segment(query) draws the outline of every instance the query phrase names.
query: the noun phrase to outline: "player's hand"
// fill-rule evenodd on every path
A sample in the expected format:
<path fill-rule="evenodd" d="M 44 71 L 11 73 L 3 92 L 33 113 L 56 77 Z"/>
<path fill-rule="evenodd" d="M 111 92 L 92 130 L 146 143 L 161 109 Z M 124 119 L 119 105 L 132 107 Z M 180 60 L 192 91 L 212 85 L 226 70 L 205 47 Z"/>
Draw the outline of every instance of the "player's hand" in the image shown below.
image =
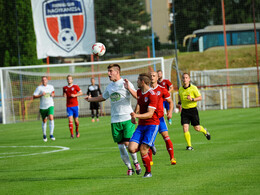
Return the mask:
<path fill-rule="evenodd" d="M 44 92 L 43 91 L 42 96 L 45 96 L 47 94 Z"/>
<path fill-rule="evenodd" d="M 129 88 L 129 84 L 127 79 L 124 79 L 125 82 L 124 83 L 125 90 L 126 88 L 128 90 Z"/>
<path fill-rule="evenodd" d="M 192 101 L 192 99 L 190 95 L 188 95 L 187 98 L 188 100 Z"/>
<path fill-rule="evenodd" d="M 131 114 L 130 112 L 131 117 L 131 121 L 133 124 L 137 124 L 136 119 L 136 113 L 132 112 Z"/>
<path fill-rule="evenodd" d="M 84 98 L 86 101 L 90 101 L 89 100 L 91 97 L 91 95 L 88 96 L 88 95 Z"/>
<path fill-rule="evenodd" d="M 167 114 L 167 118 L 168 120 L 172 118 L 172 113 L 168 111 Z"/>
<path fill-rule="evenodd" d="M 77 94 L 71 94 L 71 97 L 77 97 Z"/>

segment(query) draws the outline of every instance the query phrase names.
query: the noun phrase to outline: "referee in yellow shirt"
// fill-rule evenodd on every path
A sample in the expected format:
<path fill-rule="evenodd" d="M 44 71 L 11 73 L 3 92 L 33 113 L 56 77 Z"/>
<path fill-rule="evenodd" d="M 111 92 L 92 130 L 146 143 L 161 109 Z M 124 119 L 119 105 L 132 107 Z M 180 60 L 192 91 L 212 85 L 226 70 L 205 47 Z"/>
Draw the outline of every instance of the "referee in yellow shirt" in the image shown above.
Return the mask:
<path fill-rule="evenodd" d="M 201 101 L 202 99 L 201 95 L 198 89 L 195 85 L 190 84 L 190 77 L 188 73 L 184 73 L 182 76 L 183 86 L 179 88 L 179 96 L 180 100 L 178 104 L 179 107 L 182 106 L 181 117 L 181 123 L 183 127 L 184 135 L 185 139 L 187 143 L 187 150 L 193 150 L 193 148 L 191 144 L 191 138 L 189 130 L 189 124 L 191 123 L 195 130 L 199 132 L 202 132 L 209 141 L 211 137 L 207 129 L 203 128 L 200 124 L 199 116 L 197 108 L 197 101 Z"/>

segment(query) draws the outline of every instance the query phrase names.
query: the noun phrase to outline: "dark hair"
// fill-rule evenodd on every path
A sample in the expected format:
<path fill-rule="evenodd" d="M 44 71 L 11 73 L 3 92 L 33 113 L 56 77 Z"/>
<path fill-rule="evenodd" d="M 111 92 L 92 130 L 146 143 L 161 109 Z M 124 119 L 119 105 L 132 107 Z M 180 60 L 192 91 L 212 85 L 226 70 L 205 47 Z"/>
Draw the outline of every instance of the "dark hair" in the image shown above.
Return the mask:
<path fill-rule="evenodd" d="M 43 78 L 47 78 L 48 80 L 48 77 L 46 76 L 42 76 L 42 80 Z"/>
<path fill-rule="evenodd" d="M 150 85 L 151 81 L 150 76 L 148 73 L 141 73 L 141 75 L 140 73 L 138 78 L 139 78 L 142 82 L 143 80 L 146 85 Z"/>
<path fill-rule="evenodd" d="M 117 68 L 119 71 L 120 73 L 121 69 L 120 65 L 116 64 L 111 64 L 106 68 L 108 69 L 113 68 Z"/>
<path fill-rule="evenodd" d="M 159 72 L 162 72 L 162 70 L 157 70 L 157 74 Z"/>

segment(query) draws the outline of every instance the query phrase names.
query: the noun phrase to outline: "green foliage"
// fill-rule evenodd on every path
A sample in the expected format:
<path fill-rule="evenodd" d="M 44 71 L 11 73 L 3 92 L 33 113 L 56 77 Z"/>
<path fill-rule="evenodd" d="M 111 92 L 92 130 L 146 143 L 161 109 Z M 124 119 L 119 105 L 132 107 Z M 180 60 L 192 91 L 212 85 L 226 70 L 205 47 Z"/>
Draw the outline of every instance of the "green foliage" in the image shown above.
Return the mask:
<path fill-rule="evenodd" d="M 132 53 L 136 51 L 145 49 L 147 45 L 151 44 L 149 37 L 151 33 L 149 28 L 141 31 L 141 26 L 147 26 L 150 20 L 149 15 L 145 12 L 144 1 L 140 0 L 131 1 L 123 0 L 109 0 L 111 1 L 104 0 L 95 1 L 95 9 L 96 25 L 97 41 L 102 42 L 106 45 L 107 49 L 110 53 L 123 54 L 128 53 Z"/>
<path fill-rule="evenodd" d="M 0 66 L 13 66 L 24 65 L 41 64 L 42 62 L 41 60 L 37 60 L 36 45 L 36 41 L 33 24 L 31 5 L 30 1 L 17 0 L 13 1 L 0 1 L 0 9 L 1 13 L 0 18 L 1 31 L 0 42 Z M 20 63 L 18 57 L 20 54 Z"/>
<path fill-rule="evenodd" d="M 184 0 L 174 0 L 175 7 L 175 11 L 176 31 L 178 43 L 182 44 L 183 38 L 187 35 L 192 34 L 192 32 L 196 30 L 205 28 L 206 26 L 213 25 L 222 25 L 222 8 L 220 0 L 215 1 L 209 0 L 198 0 L 194 1 Z M 231 0 L 229 1 L 224 1 L 225 7 L 225 14 L 226 24 L 252 23 L 253 23 L 253 17 L 252 0 Z M 256 22 L 260 22 L 260 12 L 259 14 L 260 6 L 260 1 L 255 1 L 255 8 Z M 171 28 L 171 33 L 168 39 L 174 41 L 174 36 L 173 27 L 171 24 L 170 30 Z M 172 8 L 170 11 L 172 12 Z"/>
<path fill-rule="evenodd" d="M 70 140 L 70 136 L 67 119 L 55 119 L 55 133 L 56 141 L 51 141 L 48 136 L 48 142 L 44 143 L 42 140 L 41 121 L 29 122 L 16 124 L 0 125 L 0 167 L 1 177 L 0 188 L 1 194 L 106 194 L 134 194 L 138 195 L 145 194 L 220 194 L 258 194 L 260 190 L 260 158 L 259 154 L 260 144 L 259 120 L 260 108 L 249 109 L 237 109 L 204 111 L 200 112 L 201 124 L 210 131 L 212 138 L 209 142 L 203 134 L 190 129 L 191 137 L 194 151 L 185 151 L 186 145 L 180 121 L 180 114 L 173 114 L 173 125 L 169 126 L 169 134 L 173 143 L 175 156 L 177 160 L 177 166 L 170 165 L 169 156 L 162 138 L 158 133 L 156 140 L 157 153 L 153 158 L 154 164 L 152 168 L 153 178 L 142 179 L 143 174 L 130 176 L 126 175 L 127 169 L 120 157 L 117 145 L 112 139 L 110 127 L 110 117 L 101 117 L 99 123 L 91 123 L 91 118 L 79 118 L 80 122 L 79 130 L 82 137 Z M 70 150 L 60 152 L 27 156 L 17 156 L 54 151 L 53 146 L 69 147 Z M 40 146 L 31 148 L 27 147 L 15 148 L 3 146 Z M 138 152 L 138 158 L 144 173 L 144 168 Z M 3 159 L 6 156 L 15 156 Z"/>

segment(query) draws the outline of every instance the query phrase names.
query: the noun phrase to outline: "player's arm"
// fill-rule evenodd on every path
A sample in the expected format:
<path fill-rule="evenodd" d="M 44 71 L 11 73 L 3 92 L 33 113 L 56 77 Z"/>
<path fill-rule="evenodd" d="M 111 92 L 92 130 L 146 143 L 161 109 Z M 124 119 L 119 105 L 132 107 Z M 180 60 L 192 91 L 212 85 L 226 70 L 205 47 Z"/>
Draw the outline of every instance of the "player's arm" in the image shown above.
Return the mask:
<path fill-rule="evenodd" d="M 130 114 L 131 116 L 131 121 L 133 124 L 137 124 L 136 119 L 136 113 L 139 113 L 140 107 L 138 104 L 136 104 L 135 111 Z"/>
<path fill-rule="evenodd" d="M 168 92 L 170 93 L 174 91 L 173 85 L 172 84 L 169 88 L 169 91 Z"/>
<path fill-rule="evenodd" d="M 146 113 L 140 114 L 135 114 L 135 118 L 143 119 L 147 119 L 152 118 L 153 114 L 154 114 L 155 108 L 151 107 L 148 107 L 148 111 Z"/>
<path fill-rule="evenodd" d="M 181 106 L 181 99 L 179 94 L 178 96 L 178 104 L 175 106 L 178 108 L 182 107 Z"/>
<path fill-rule="evenodd" d="M 51 93 L 51 97 L 54 97 L 55 95 L 55 91 L 52 91 Z"/>
<path fill-rule="evenodd" d="M 39 98 L 45 95 L 45 92 L 40 93 L 42 92 L 37 88 L 34 93 L 33 95 L 33 99 Z"/>
<path fill-rule="evenodd" d="M 131 87 L 128 80 L 126 79 L 124 79 L 125 83 L 124 82 L 124 86 L 130 93 L 136 100 L 137 98 L 137 92 L 133 89 Z"/>
<path fill-rule="evenodd" d="M 37 95 L 33 95 L 33 99 L 39 98 L 45 95 L 44 91 L 42 94 Z"/>
<path fill-rule="evenodd" d="M 196 97 L 192 98 L 190 94 L 189 96 L 188 94 L 187 99 L 194 102 L 197 101 L 195 102 L 200 101 L 202 100 L 202 97 L 197 88 L 196 90 L 195 88 L 194 95 Z"/>
<path fill-rule="evenodd" d="M 173 106 L 174 108 L 173 102 L 171 98 L 172 97 L 167 98 L 166 100 L 169 104 L 169 110 L 167 112 L 167 118 L 170 119 L 172 118 Z"/>
<path fill-rule="evenodd" d="M 89 95 L 90 96 L 86 96 L 84 99 L 89 102 L 101 102 L 107 100 L 103 98 L 103 96 L 92 97 Z"/>

